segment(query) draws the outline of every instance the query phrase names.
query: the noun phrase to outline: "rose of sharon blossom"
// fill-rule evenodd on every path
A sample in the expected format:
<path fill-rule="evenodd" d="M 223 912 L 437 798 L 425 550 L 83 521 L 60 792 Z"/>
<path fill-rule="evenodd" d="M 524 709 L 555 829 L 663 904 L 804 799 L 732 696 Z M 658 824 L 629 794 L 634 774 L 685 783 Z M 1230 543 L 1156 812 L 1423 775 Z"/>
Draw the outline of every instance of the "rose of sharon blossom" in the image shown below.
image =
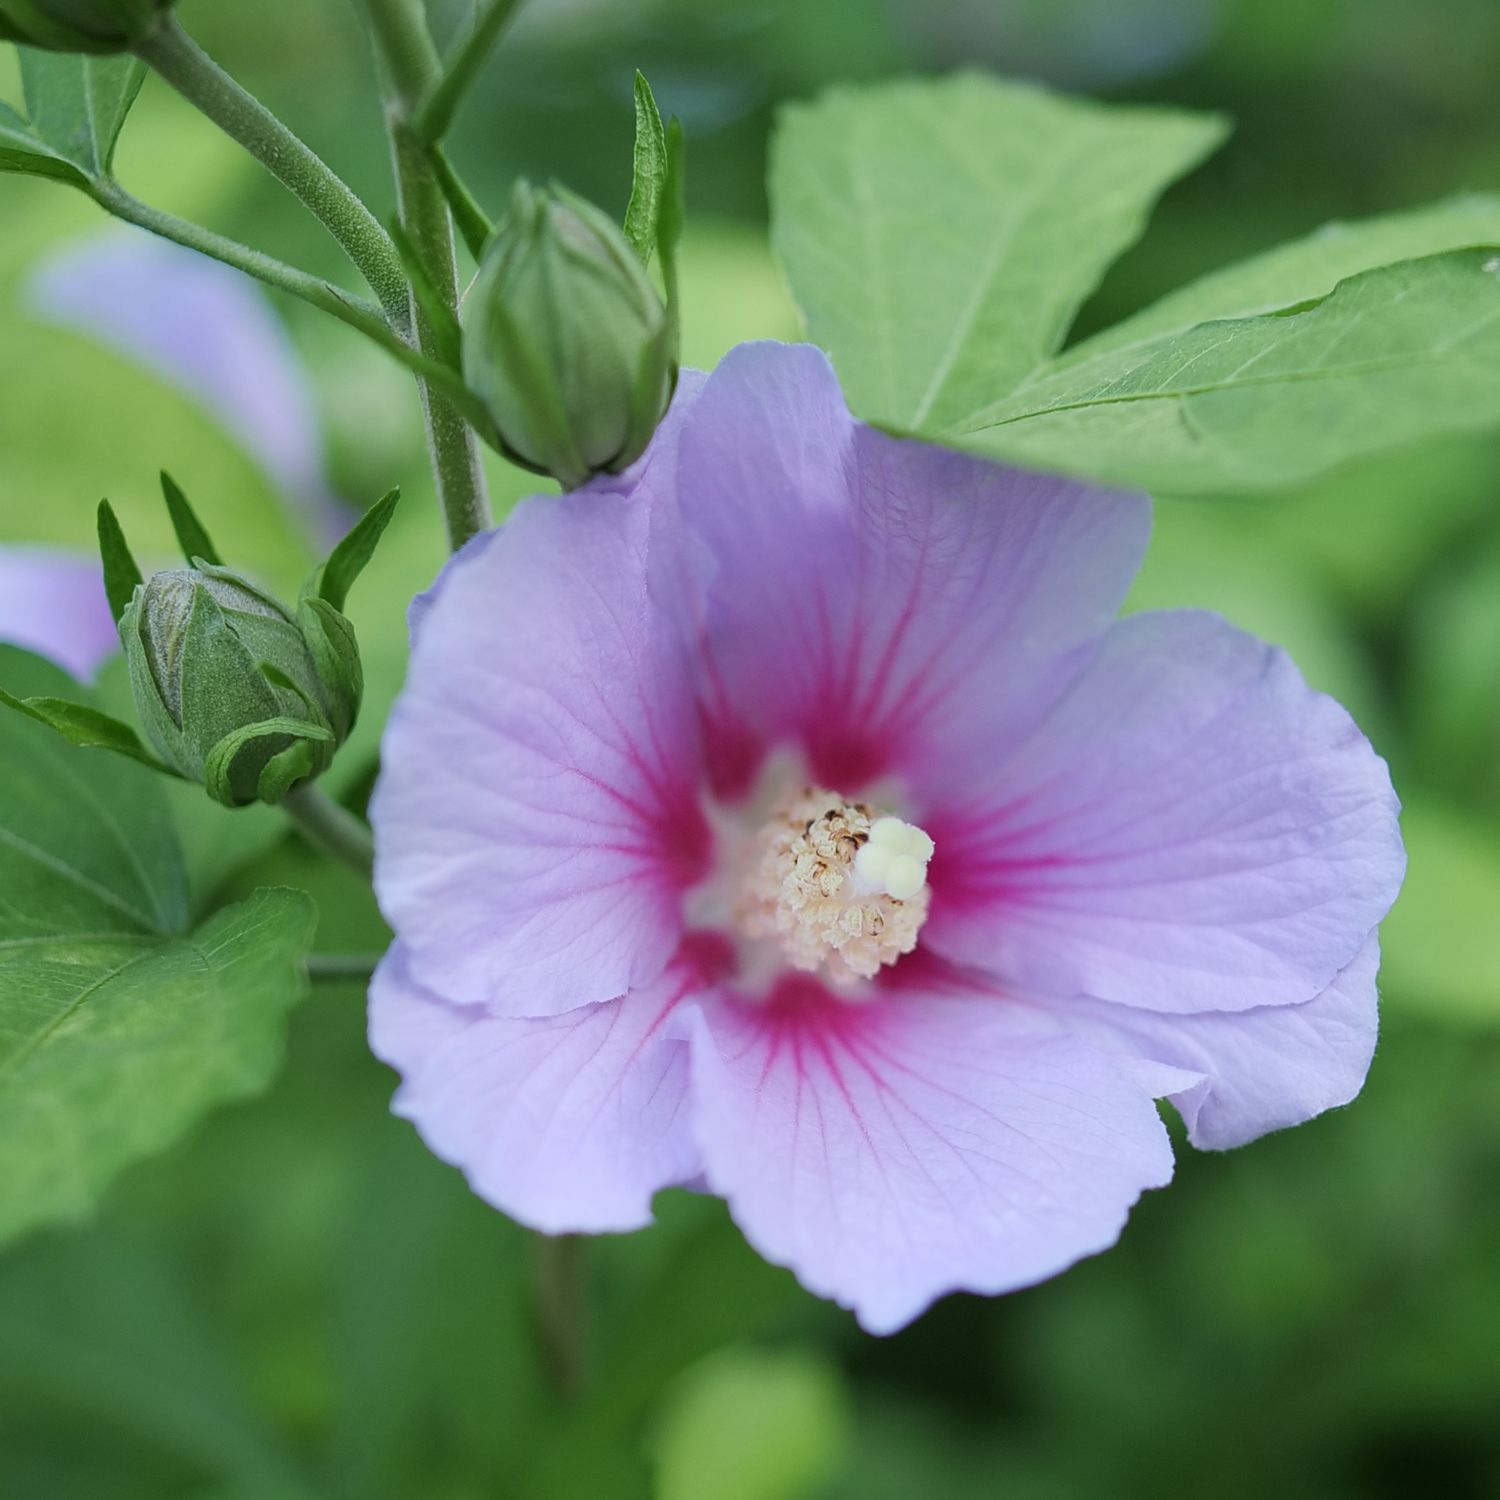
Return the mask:
<path fill-rule="evenodd" d="M 1037 1281 L 1114 1242 L 1137 1195 L 1169 1180 L 1172 1151 L 1152 1099 L 1170 1097 L 1198 1146 L 1230 1147 L 1350 1100 L 1363 1082 L 1376 1035 L 1376 926 L 1396 895 L 1404 862 L 1386 768 L 1339 705 L 1309 689 L 1285 655 L 1204 612 L 1114 617 L 1147 542 L 1147 500 L 1009 470 L 873 431 L 850 418 L 829 365 L 813 348 L 762 344 L 736 349 L 711 377 L 686 376 L 666 424 L 634 470 L 561 499 L 536 499 L 460 554 L 417 606 L 411 675 L 388 732 L 375 811 L 379 895 L 398 936 L 372 987 L 372 1046 L 404 1077 L 395 1105 L 489 1202 L 544 1232 L 625 1230 L 648 1223 L 655 1190 L 686 1183 L 719 1193 L 755 1248 L 883 1333 L 954 1288 L 995 1294 Z"/>

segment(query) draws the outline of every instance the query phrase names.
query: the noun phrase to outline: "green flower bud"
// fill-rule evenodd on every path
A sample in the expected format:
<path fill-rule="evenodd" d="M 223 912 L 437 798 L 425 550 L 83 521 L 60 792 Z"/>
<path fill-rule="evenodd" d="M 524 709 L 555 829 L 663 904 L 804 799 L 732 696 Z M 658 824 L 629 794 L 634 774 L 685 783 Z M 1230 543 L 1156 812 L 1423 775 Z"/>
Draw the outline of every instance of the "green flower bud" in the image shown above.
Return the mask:
<path fill-rule="evenodd" d="M 107 53 L 126 51 L 151 33 L 175 0 L 0 0 L 0 38 L 49 50 L 68 52 Z"/>
<path fill-rule="evenodd" d="M 675 336 L 665 306 L 634 252 L 611 220 L 589 203 L 557 185 L 538 191 L 523 181 L 516 184 L 509 213 L 493 235 L 466 304 L 463 372 L 469 385 L 486 405 L 506 450 L 520 461 L 573 487 L 600 471 L 619 472 L 642 454 L 670 400 L 678 369 Z"/>
<path fill-rule="evenodd" d="M 327 600 L 307 592 L 294 615 L 274 598 L 231 571 L 198 560 L 193 567 L 158 573 L 137 587 L 119 622 L 135 703 L 150 740 L 170 769 L 202 784 L 214 799 L 228 806 L 280 801 L 291 788 L 324 772 L 353 725 L 363 690 L 360 662 L 349 622 Z"/>

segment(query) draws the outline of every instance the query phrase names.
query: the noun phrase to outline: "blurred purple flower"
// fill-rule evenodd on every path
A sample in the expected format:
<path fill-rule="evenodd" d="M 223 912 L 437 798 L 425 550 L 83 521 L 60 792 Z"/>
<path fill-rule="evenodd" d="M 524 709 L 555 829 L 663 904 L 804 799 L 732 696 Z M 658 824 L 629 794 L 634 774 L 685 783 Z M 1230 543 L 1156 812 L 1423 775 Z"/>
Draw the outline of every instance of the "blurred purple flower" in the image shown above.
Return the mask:
<path fill-rule="evenodd" d="M 812 348 L 762 344 L 736 349 L 710 378 L 686 374 L 668 420 L 636 469 L 560 499 L 534 499 L 459 555 L 414 610 L 414 663 L 387 733 L 375 810 L 378 894 L 398 936 L 372 987 L 372 1047 L 404 1075 L 394 1106 L 495 1205 L 545 1232 L 624 1230 L 647 1223 L 656 1189 L 691 1182 L 723 1195 L 751 1243 L 879 1333 L 901 1326 L 947 1290 L 1003 1291 L 1032 1283 L 1114 1242 L 1137 1195 L 1169 1180 L 1172 1152 L 1152 1098 L 1171 1097 L 1197 1145 L 1227 1148 L 1349 1100 L 1361 1086 L 1376 1038 L 1376 926 L 1393 901 L 1405 864 L 1386 767 L 1337 703 L 1310 690 L 1284 654 L 1201 612 L 1113 620 L 1148 539 L 1147 500 L 1016 472 L 878 432 L 851 420 L 827 361 Z"/>
<path fill-rule="evenodd" d="M 28 292 L 33 309 L 48 320 L 73 328 L 135 359 L 200 403 L 255 460 L 273 485 L 303 511 L 321 541 L 346 529 L 351 514 L 326 485 L 326 454 L 316 418 L 317 402 L 294 345 L 264 296 L 246 276 L 192 251 L 132 230 L 114 230 L 68 247 L 48 259 L 33 275 Z"/>
<path fill-rule="evenodd" d="M 90 678 L 104 659 L 120 646 L 117 631 L 105 594 L 100 566 L 96 560 L 33 547 L 11 546 L 0 548 L 0 640 L 45 655 L 81 680 Z"/>
<path fill-rule="evenodd" d="M 246 277 L 199 254 L 131 230 L 114 230 L 57 252 L 34 273 L 28 289 L 32 309 L 53 322 L 77 329 L 137 360 L 202 404 L 255 461 L 275 488 L 300 508 L 320 543 L 342 536 L 354 514 L 325 483 L 325 451 L 315 417 L 316 401 L 294 346 L 266 300 Z M 118 644 L 97 561 L 86 556 L 8 546 L 0 548 L 0 638 L 48 656 L 77 675 L 88 676 Z"/>

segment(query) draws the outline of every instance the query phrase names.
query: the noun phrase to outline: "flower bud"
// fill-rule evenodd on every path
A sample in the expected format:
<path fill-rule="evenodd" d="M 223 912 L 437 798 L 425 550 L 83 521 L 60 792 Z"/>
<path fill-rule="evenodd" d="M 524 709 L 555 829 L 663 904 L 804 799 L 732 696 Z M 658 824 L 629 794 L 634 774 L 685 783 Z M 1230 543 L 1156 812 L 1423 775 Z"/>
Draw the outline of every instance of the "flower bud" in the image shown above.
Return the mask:
<path fill-rule="evenodd" d="M 361 665 L 349 622 L 326 600 L 306 593 L 295 615 L 274 598 L 229 570 L 199 560 L 193 567 L 160 572 L 137 586 L 120 622 L 135 703 L 150 740 L 171 770 L 202 783 L 214 799 L 228 806 L 280 801 L 294 786 L 323 772 L 354 723 L 362 693 Z"/>
<path fill-rule="evenodd" d="M 672 320 L 639 259 L 611 220 L 588 202 L 556 185 L 539 191 L 523 181 L 516 184 L 508 216 L 495 231 L 466 304 L 464 370 L 467 382 L 488 408 L 505 449 L 516 459 L 573 487 L 597 471 L 619 472 L 641 455 L 668 405 L 676 379 L 677 355 Z"/>
<path fill-rule="evenodd" d="M 175 0 L 0 0 L 0 38 L 49 50 L 69 52 L 106 53 L 125 51 L 151 33 Z"/>

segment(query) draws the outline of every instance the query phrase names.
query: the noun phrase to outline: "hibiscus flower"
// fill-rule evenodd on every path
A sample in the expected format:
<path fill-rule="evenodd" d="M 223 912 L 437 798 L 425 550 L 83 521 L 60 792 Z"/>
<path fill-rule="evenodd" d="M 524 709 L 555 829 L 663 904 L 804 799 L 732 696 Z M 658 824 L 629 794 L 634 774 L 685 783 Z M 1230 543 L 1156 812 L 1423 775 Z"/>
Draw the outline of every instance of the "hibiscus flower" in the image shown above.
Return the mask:
<path fill-rule="evenodd" d="M 721 1194 L 752 1245 L 879 1333 L 899 1327 L 948 1290 L 997 1293 L 1035 1282 L 1114 1242 L 1138 1194 L 1169 1180 L 1173 1153 L 1153 1099 L 1171 1098 L 1196 1145 L 1231 1147 L 1350 1099 L 1362 1084 L 1376 1039 L 1376 935 L 1404 870 L 1396 804 L 1385 767 L 1339 704 L 1309 689 L 1286 655 L 1204 612 L 1116 616 L 1148 539 L 1147 499 L 1012 470 L 879 432 L 850 417 L 828 362 L 812 347 L 759 344 L 736 349 L 710 377 L 685 373 L 668 419 L 636 467 L 559 499 L 537 498 L 459 554 L 415 607 L 411 674 L 388 731 L 375 803 L 378 892 L 397 937 L 372 986 L 371 1044 L 404 1078 L 393 1106 L 500 1209 L 545 1232 L 626 1230 L 649 1223 L 654 1192 L 677 1183 Z"/>

